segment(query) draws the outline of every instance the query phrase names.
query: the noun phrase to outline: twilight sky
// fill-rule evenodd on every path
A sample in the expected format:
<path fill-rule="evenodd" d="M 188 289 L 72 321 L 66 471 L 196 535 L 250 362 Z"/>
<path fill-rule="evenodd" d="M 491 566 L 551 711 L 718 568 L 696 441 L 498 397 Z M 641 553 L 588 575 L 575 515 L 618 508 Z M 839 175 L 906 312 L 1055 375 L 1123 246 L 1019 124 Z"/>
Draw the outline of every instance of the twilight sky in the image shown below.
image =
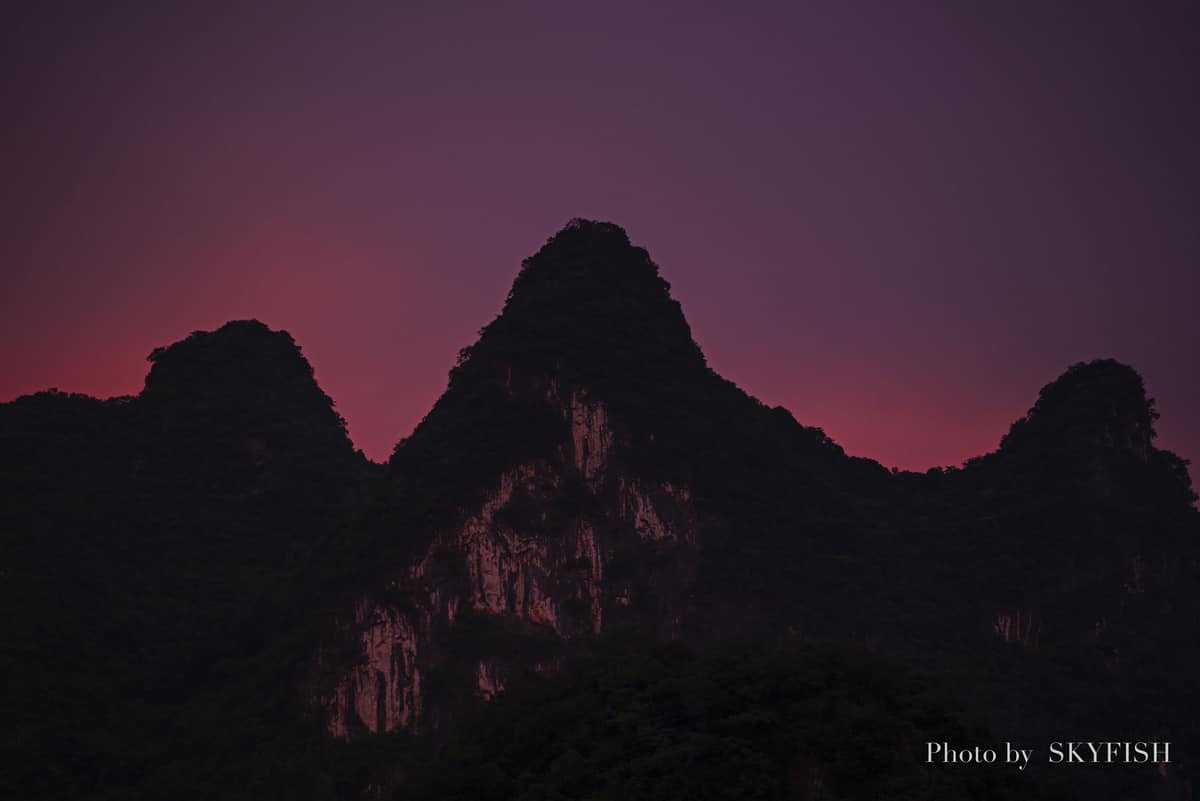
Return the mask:
<path fill-rule="evenodd" d="M 456 353 L 497 313 L 521 260 L 574 215 L 616 221 L 659 262 L 713 367 L 751 393 L 823 428 L 851 453 L 912 469 L 951 464 L 991 449 L 1046 383 L 1075 361 L 1110 355 L 1138 367 L 1162 413 L 1159 444 L 1200 461 L 1200 15 L 1193 4 L 628 2 L 440 2 L 112 4 L 29 3 L 0 13 L 4 124 L 0 130 L 3 231 L 0 257 L 0 401 L 51 386 L 103 396 L 139 391 L 151 349 L 234 318 L 255 317 L 294 334 L 367 455 L 382 460 L 440 395 Z"/>

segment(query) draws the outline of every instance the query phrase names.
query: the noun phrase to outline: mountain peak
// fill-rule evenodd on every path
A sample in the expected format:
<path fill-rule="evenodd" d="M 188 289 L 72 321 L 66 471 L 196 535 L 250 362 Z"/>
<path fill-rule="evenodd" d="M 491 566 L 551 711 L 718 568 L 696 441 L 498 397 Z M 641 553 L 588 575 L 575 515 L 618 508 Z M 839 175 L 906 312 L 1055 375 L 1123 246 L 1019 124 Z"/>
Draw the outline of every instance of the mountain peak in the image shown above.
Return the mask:
<path fill-rule="evenodd" d="M 155 400 L 166 400 L 180 395 L 205 396 L 228 393 L 277 395 L 292 390 L 308 392 L 315 388 L 313 370 L 288 332 L 272 329 L 258 320 L 230 321 L 214 331 L 195 331 L 184 339 L 167 346 L 156 348 L 147 358 L 152 365 L 145 382 L 144 397 Z"/>
<path fill-rule="evenodd" d="M 318 440 L 333 454 L 351 453 L 344 420 L 335 411 L 332 399 L 318 387 L 313 369 L 288 331 L 274 330 L 258 320 L 238 320 L 227 323 L 215 331 L 197 331 L 169 346 L 157 348 L 147 358 L 152 364 L 139 399 L 152 414 L 161 418 L 163 430 L 191 429 L 208 432 L 205 436 L 215 440 L 226 434 L 240 440 L 250 435 L 271 441 L 309 444 L 309 440 Z"/>
<path fill-rule="evenodd" d="M 623 228 L 615 224 L 575 218 L 550 238 L 536 254 L 524 260 L 507 299 L 505 309 L 553 300 L 585 302 L 588 294 L 614 300 L 626 293 L 631 301 L 661 300 L 669 297 L 669 284 L 661 278 L 658 268 L 644 248 L 633 246 Z"/>
<path fill-rule="evenodd" d="M 570 219 L 566 225 L 550 238 L 539 253 L 543 253 L 559 248 L 564 249 L 591 250 L 599 246 L 607 245 L 615 247 L 630 247 L 631 243 L 627 233 L 621 226 L 611 222 L 577 218 Z"/>
<path fill-rule="evenodd" d="M 1130 455 L 1143 463 L 1148 459 L 1155 433 L 1153 425 L 1158 416 L 1153 399 L 1147 398 L 1142 377 L 1134 368 L 1112 359 L 1100 359 L 1073 365 L 1057 379 L 1043 387 L 1036 402 L 1025 417 L 1016 422 L 1001 442 L 1001 449 L 1010 453 L 1033 452 L 1074 453 L 1093 457 L 1101 453 Z"/>
<path fill-rule="evenodd" d="M 576 218 L 549 239 L 538 252 L 523 261 L 500 315 L 481 331 L 479 342 L 460 353 L 460 368 L 483 367 L 490 372 L 497 366 L 564 375 L 593 386 L 628 375 L 638 375 L 666 364 L 691 369 L 704 366 L 704 357 L 694 341 L 680 305 L 670 296 L 670 287 L 645 248 L 633 245 L 625 231 L 616 224 Z"/>

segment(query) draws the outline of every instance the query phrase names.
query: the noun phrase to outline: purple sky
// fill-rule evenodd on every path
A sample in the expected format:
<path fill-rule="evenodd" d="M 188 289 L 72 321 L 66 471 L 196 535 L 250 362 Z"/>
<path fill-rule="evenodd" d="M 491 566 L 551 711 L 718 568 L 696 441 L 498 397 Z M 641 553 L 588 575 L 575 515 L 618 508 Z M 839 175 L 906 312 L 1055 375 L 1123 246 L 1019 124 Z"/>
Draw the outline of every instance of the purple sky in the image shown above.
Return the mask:
<path fill-rule="evenodd" d="M 359 3 L 255 5 L 117 3 L 123 11 L 39 4 L 2 20 L 5 123 L 0 133 L 5 231 L 0 252 L 0 400 L 50 386 L 102 395 L 138 392 L 150 349 L 233 318 L 256 317 L 295 334 L 367 455 L 382 459 L 434 403 L 456 355 L 497 312 L 521 261 L 573 215 L 616 221 L 659 262 L 713 367 L 755 395 L 825 429 L 851 452 L 912 469 L 956 462 L 990 449 L 1046 383 L 1075 361 L 1111 355 L 1140 369 L 1162 412 L 1160 445 L 1200 459 L 1200 145 L 1200 15 L 1183 4 L 1057 4 L 433 3 Z"/>

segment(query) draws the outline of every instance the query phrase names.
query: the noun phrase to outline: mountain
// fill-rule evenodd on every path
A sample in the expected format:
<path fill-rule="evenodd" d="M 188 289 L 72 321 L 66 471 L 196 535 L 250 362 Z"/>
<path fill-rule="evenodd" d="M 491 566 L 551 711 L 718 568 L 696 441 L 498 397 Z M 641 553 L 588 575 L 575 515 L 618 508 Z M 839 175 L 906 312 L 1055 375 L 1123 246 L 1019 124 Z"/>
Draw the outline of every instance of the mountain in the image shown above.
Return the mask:
<path fill-rule="evenodd" d="M 236 322 L 153 352 L 145 389 L 137 396 L 102 401 L 52 390 L 0 405 L 0 529 L 3 533 L 2 642 L 5 771 L 0 772 L 0 795 L 11 798 L 98 798 L 233 797 L 227 787 L 245 785 L 249 797 L 262 774 L 280 770 L 268 760 L 249 766 L 243 754 L 283 752 L 306 742 L 288 721 L 304 719 L 293 681 L 293 663 L 308 653 L 318 612 L 311 597 L 343 521 L 356 504 L 370 466 L 350 445 L 344 426 L 291 337 L 256 322 Z"/>
<path fill-rule="evenodd" d="M 505 754 L 497 789 L 526 775 L 552 781 L 538 755 L 487 733 L 512 716 L 558 731 L 566 709 L 596 710 L 612 660 L 668 671 L 665 693 L 701 685 L 696 707 L 669 725 L 650 724 L 670 771 L 674 742 L 728 723 L 720 704 L 743 696 L 712 695 L 713 648 L 754 642 L 728 681 L 818 674 L 825 694 L 790 696 L 798 714 L 821 708 L 830 731 L 894 720 L 922 729 L 934 708 L 949 726 L 1029 745 L 1067 739 L 1171 740 L 1171 765 L 1031 768 L 1032 780 L 1062 798 L 1192 798 L 1200 696 L 1189 676 L 1200 671 L 1200 521 L 1184 460 L 1154 446 L 1155 409 L 1134 369 L 1109 360 L 1076 365 L 1049 385 L 993 452 L 954 468 L 907 474 L 847 454 L 822 432 L 754 399 L 709 368 L 655 263 L 617 225 L 576 219 L 524 262 L 500 313 L 460 355 L 442 397 L 384 466 L 364 461 L 291 338 L 255 322 L 237 322 L 154 352 L 145 389 L 137 397 L 105 401 L 48 392 L 0 405 L 6 609 L 2 665 L 16 674 L 4 702 L 18 714 L 6 747 L 25 768 L 6 776 L 12 796 L 334 798 L 444 791 L 421 766 L 489 776 L 492 748 Z M 880 752 L 915 739 L 912 733 L 841 756 L 801 747 L 805 772 L 832 778 L 821 796 L 780 777 L 770 798 L 868 797 L 872 787 L 844 777 L 878 769 Z M 774 724 L 731 740 L 782 777 L 799 763 L 778 750 L 805 732 Z M 882 675 L 935 676 L 960 713 Z M 887 768 L 906 793 L 942 775 L 907 758 Z M 869 666 L 810 649 L 828 641 L 872 654 Z M 943 797 L 1004 797 L 948 780 Z M 820 698 L 874 698 L 862 716 Z M 659 641 L 687 642 L 700 655 L 664 657 Z M 598 769 L 595 753 L 556 756 Z M 562 675 L 562 685 L 540 685 L 530 674 Z M 612 655 L 612 638 L 645 644 Z M 622 785 L 605 761 L 605 792 Z M 636 670 L 613 679 L 644 687 Z M 478 706 L 502 695 L 495 712 Z M 582 797 L 564 783 L 559 797 Z"/>
<path fill-rule="evenodd" d="M 370 538 L 382 572 L 345 618 L 363 656 L 318 693 L 332 733 L 353 739 L 371 732 L 448 730 L 470 696 L 489 697 L 520 671 L 561 665 L 582 640 L 611 629 L 702 644 L 738 639 L 853 642 L 949 677 L 956 689 L 1013 733 L 1048 743 L 1069 708 L 1073 730 L 1112 729 L 1117 721 L 1192 738 L 1195 725 L 1171 709 L 1196 709 L 1194 695 L 1164 695 L 1153 702 L 1162 716 L 1145 712 L 1148 672 L 1173 672 L 1172 652 L 1195 657 L 1197 519 L 1184 462 L 1152 446 L 1154 411 L 1134 370 L 1110 361 L 1077 365 L 1044 389 L 1028 416 L 1015 424 L 998 451 L 958 469 L 894 475 L 870 461 L 850 458 L 822 433 L 754 400 L 708 368 L 654 263 L 614 225 L 576 220 L 525 262 L 501 313 L 460 356 L 443 397 L 389 461 L 387 499 Z M 1015 661 L 1023 675 L 992 675 Z"/>

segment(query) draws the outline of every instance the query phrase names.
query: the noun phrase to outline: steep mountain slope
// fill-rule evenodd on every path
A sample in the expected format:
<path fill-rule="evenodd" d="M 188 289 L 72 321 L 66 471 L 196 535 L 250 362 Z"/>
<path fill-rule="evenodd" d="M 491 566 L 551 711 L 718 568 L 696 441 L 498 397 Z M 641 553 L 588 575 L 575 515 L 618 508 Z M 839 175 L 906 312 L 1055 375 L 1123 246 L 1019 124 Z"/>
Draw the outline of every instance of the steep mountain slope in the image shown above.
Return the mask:
<path fill-rule="evenodd" d="M 1154 446 L 1154 409 L 1135 370 L 1108 360 L 1076 365 L 1049 385 L 993 452 L 953 469 L 901 474 L 847 455 L 822 432 L 760 403 L 710 370 L 656 265 L 616 225 L 577 220 L 525 261 L 500 314 L 460 356 L 443 397 L 383 466 L 354 453 L 342 423 L 290 336 L 252 321 L 236 322 L 156 351 L 142 394 L 105 401 L 49 391 L 0 405 L 0 665 L 7 718 L 0 796 L 29 798 L 358 798 L 413 780 L 431 742 L 462 735 L 479 706 L 528 672 L 568 669 L 613 634 L 693 644 L 839 642 L 936 674 L 999 737 L 1037 746 L 1062 738 L 1173 741 L 1172 765 L 1047 771 L 1033 778 L 1070 798 L 1193 798 L 1200 694 L 1200 518 L 1183 460 Z M 829 678 L 829 693 L 870 694 L 882 662 L 848 685 Z M 572 685 L 566 703 L 594 710 L 600 687 Z M 738 742 L 774 750 L 795 731 L 776 729 Z M 887 701 L 898 719 L 919 725 L 923 711 Z M 928 775 L 890 762 L 902 784 Z M 862 725 L 842 707 L 829 727 Z M 664 744 L 687 730 L 663 728 Z"/>
<path fill-rule="evenodd" d="M 368 469 L 289 335 L 242 321 L 153 352 L 145 390 L 136 397 L 104 401 L 49 391 L 0 405 L 0 459 L 3 572 L 0 593 L 6 769 L 0 772 L 0 795 L 12 798 L 234 796 L 228 788 L 241 786 L 250 798 L 258 781 L 291 769 L 271 763 L 317 739 L 300 731 L 293 665 L 311 649 L 322 563 Z M 261 755 L 258 765 L 246 760 L 248 752 Z"/>
<path fill-rule="evenodd" d="M 1158 767 L 1157 797 L 1190 798 L 1200 736 L 1195 713 L 1200 707 L 1200 688 L 1186 678 L 1200 668 L 1200 522 L 1184 461 L 1153 446 L 1155 410 L 1136 371 L 1109 359 L 1074 366 L 1043 389 L 1028 415 L 1014 424 L 996 452 L 970 462 L 962 469 L 924 477 L 914 489 L 938 542 L 938 559 L 949 571 L 930 586 L 955 598 L 962 612 L 984 621 L 1000 648 L 984 655 L 938 656 L 921 664 L 943 663 L 938 672 L 961 669 L 960 691 L 987 709 L 1006 733 L 1044 742 L 1063 738 L 1170 739 L 1177 750 L 1175 764 Z M 1082 795 L 1143 798 L 1148 791 L 1137 771 L 1100 771 L 1089 779 L 1071 774 L 1068 781 Z"/>
<path fill-rule="evenodd" d="M 708 369 L 678 306 L 645 250 L 631 246 L 624 232 L 614 225 L 576 221 L 525 263 L 501 314 L 461 356 L 445 393 L 411 437 L 398 446 L 388 466 L 391 485 L 369 538 L 382 570 L 377 592 L 364 594 L 346 623 L 359 631 L 365 660 L 324 690 L 332 732 L 348 736 L 357 724 L 372 732 L 439 726 L 448 713 L 427 686 L 473 682 L 478 695 L 493 692 L 514 669 L 556 663 L 570 639 L 618 627 L 654 636 L 705 639 L 781 631 L 772 611 L 775 590 L 749 592 L 772 548 L 824 550 L 832 522 L 870 518 L 872 503 L 862 501 L 886 486 L 887 473 L 875 463 L 850 459 L 819 430 L 801 427 L 782 409 L 769 410 Z M 473 654 L 470 665 L 452 658 L 457 618 L 463 611 L 509 633 L 500 654 Z M 696 546 L 700 530 L 708 532 L 703 555 Z"/>
<path fill-rule="evenodd" d="M 357 537 L 377 559 L 375 577 L 359 583 L 352 611 L 345 611 L 338 659 L 324 653 L 316 697 L 332 734 L 349 738 L 390 731 L 447 732 L 472 698 L 490 698 L 522 669 L 561 666 L 589 636 L 613 630 L 705 643 L 735 639 L 851 641 L 941 674 L 1007 733 L 1046 742 L 1067 730 L 1084 739 L 1100 731 L 1143 739 L 1175 737 L 1189 755 L 1195 741 L 1195 691 L 1165 680 L 1186 665 L 1200 665 L 1196 645 L 1198 519 L 1183 461 L 1152 446 L 1154 410 L 1135 371 L 1109 361 L 1076 366 L 1050 386 L 995 453 L 955 470 L 893 475 L 871 461 L 849 458 L 819 430 L 798 425 L 785 410 L 767 408 L 709 370 L 654 263 L 614 225 L 576 220 L 525 262 L 501 313 L 461 355 L 446 392 L 412 436 L 397 446 L 371 516 Z M 1074 772 L 1064 780 L 1079 791 L 1186 793 L 1186 768 L 1128 770 L 1120 779 Z"/>

